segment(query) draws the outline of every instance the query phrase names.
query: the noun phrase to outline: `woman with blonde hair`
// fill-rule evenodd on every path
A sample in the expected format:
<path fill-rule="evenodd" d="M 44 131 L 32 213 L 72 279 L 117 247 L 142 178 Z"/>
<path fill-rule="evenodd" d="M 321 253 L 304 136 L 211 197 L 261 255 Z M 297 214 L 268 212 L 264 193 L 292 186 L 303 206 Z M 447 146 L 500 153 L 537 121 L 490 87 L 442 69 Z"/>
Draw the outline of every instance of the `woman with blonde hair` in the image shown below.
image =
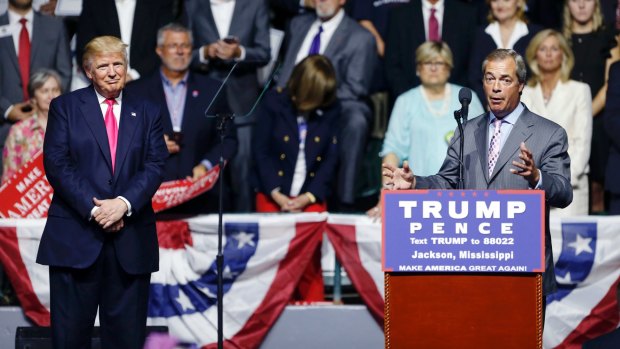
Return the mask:
<path fill-rule="evenodd" d="M 526 57 L 530 70 L 531 76 L 523 92 L 521 100 L 530 110 L 561 125 L 566 130 L 568 137 L 568 151 L 571 161 L 571 184 L 573 188 L 573 202 L 566 208 L 562 209 L 552 208 L 551 213 L 558 216 L 568 217 L 588 214 L 588 180 L 590 148 L 592 133 L 592 102 L 590 90 L 587 84 L 570 79 L 571 72 L 574 62 L 573 54 L 565 38 L 558 31 L 547 29 L 538 33 L 531 41 L 526 52 Z"/>
<path fill-rule="evenodd" d="M 490 52 L 498 48 L 513 49 L 523 56 L 530 40 L 539 31 L 543 29 L 540 26 L 528 23 L 525 14 L 525 0 L 485 0 L 489 8 L 488 20 L 489 24 L 483 26 L 478 29 L 474 38 L 471 58 L 468 72 L 469 86 L 475 90 L 480 100 L 485 100 L 482 82 L 482 73 L 480 69 L 485 58 Z"/>
<path fill-rule="evenodd" d="M 609 149 L 609 142 L 605 134 L 602 117 L 602 113 L 605 103 L 609 65 L 620 58 L 614 32 L 613 26 L 605 26 L 601 12 L 601 5 L 599 0 L 565 0 L 563 12 L 563 27 L 562 32 L 571 47 L 575 57 L 575 65 L 571 75 L 572 79 L 588 84 L 593 98 L 592 105 L 594 118 L 590 162 L 591 200 L 590 207 L 592 213 L 599 213 L 605 210 L 603 185 L 606 165 Z"/>

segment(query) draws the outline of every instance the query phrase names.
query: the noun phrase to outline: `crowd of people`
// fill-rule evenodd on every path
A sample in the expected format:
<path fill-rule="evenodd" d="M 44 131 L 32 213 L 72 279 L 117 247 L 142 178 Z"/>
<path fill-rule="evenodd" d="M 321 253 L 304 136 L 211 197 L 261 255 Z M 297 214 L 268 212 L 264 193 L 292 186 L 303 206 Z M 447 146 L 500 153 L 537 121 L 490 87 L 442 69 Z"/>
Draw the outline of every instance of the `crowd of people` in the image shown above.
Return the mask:
<path fill-rule="evenodd" d="M 564 216 L 620 212 L 620 188 L 608 178 L 618 164 L 619 147 L 610 135 L 617 126 L 616 100 L 605 96 L 619 96 L 620 75 L 610 73 L 620 68 L 617 36 L 620 25 L 620 6 L 616 0 L 568 0 L 561 2 L 526 0 L 184 0 L 84 0 L 79 17 L 54 16 L 55 0 L 33 7 L 33 0 L 8 0 L 8 11 L 0 16 L 0 143 L 2 150 L 2 182 L 7 182 L 20 167 L 42 148 L 50 101 L 64 92 L 88 86 L 82 60 L 85 45 L 95 37 L 111 34 L 128 45 L 127 91 L 159 104 L 167 152 L 164 180 L 197 179 L 217 164 L 221 153 L 227 164 L 223 191 L 214 190 L 168 212 L 178 214 L 216 213 L 221 196 L 226 212 L 292 212 L 311 211 L 366 212 L 372 216 L 380 215 L 380 204 L 376 204 L 381 182 L 369 194 L 360 192 L 360 180 L 369 170 L 380 174 L 380 161 L 399 167 L 407 160 L 424 176 L 439 171 L 456 125 L 452 113 L 459 108 L 458 93 L 463 86 L 475 91 L 468 113 L 472 118 L 487 110 L 481 66 L 486 56 L 496 48 L 513 49 L 527 59 L 527 85 L 521 96 L 526 108 L 563 126 L 568 133 L 574 201 L 568 208 L 554 210 Z M 270 89 L 261 99 L 260 70 L 273 60 L 279 61 Z M 204 117 L 210 104 L 209 114 L 235 114 L 220 143 L 215 119 Z M 368 154 L 370 138 L 382 138 L 381 152 Z M 270 32 L 270 27 L 286 32 L 281 46 Z M 371 196 L 370 205 L 360 205 L 360 196 Z M 367 167 L 364 160 L 370 158 L 378 165 Z M 226 86 L 218 93 L 219 84 L 227 78 Z"/>

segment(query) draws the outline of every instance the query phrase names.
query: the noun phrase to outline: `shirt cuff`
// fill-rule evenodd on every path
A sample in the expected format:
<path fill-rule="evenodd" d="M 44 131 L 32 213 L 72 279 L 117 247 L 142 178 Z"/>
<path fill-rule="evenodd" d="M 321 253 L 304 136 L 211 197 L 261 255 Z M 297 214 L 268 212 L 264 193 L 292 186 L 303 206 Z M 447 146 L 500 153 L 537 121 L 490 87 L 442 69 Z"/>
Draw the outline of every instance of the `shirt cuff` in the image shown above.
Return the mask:
<path fill-rule="evenodd" d="M 541 172 L 539 168 L 538 170 L 539 176 L 539 180 L 535 187 L 532 189 L 542 189 L 543 187 L 543 177 Z"/>
<path fill-rule="evenodd" d="M 213 164 L 208 160 L 204 159 L 206 160 L 202 160 L 201 163 L 208 171 L 212 169 L 213 168 Z"/>
<path fill-rule="evenodd" d="M 199 51 L 198 54 L 199 62 L 203 64 L 207 64 L 209 63 L 209 59 L 205 58 L 203 53 L 207 46 L 208 45 L 204 45 L 200 47 L 198 51 Z"/>
<path fill-rule="evenodd" d="M 241 52 L 239 57 L 234 59 L 234 60 L 238 62 L 240 61 L 244 61 L 246 56 L 246 52 L 244 47 L 240 45 L 239 47 Z"/>
<path fill-rule="evenodd" d="M 132 208 L 130 203 L 127 199 L 122 196 L 117 196 L 117 198 L 123 201 L 127 205 L 128 209 L 126 215 L 128 217 L 132 215 Z"/>
<path fill-rule="evenodd" d="M 133 80 L 138 80 L 140 78 L 140 74 L 134 69 L 130 67 L 129 66 L 128 72 L 127 72 Z"/>
<path fill-rule="evenodd" d="M 11 112 L 14 107 L 14 105 L 12 105 L 8 107 L 4 114 L 4 119 L 7 120 L 8 120 L 9 113 Z"/>
<path fill-rule="evenodd" d="M 89 220 L 92 220 L 93 217 L 95 212 L 97 211 L 99 207 L 98 206 L 94 206 L 91 210 L 91 212 Z"/>

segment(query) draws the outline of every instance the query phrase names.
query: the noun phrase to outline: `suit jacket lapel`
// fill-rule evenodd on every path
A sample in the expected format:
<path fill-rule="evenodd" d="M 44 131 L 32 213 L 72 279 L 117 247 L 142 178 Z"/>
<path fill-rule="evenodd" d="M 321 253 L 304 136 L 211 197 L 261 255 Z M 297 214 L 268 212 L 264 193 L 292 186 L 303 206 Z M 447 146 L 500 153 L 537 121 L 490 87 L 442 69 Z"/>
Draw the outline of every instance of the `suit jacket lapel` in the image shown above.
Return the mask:
<path fill-rule="evenodd" d="M 488 153 L 487 147 L 488 141 L 487 142 L 488 132 L 488 113 L 481 117 L 479 123 L 476 128 L 475 133 L 475 140 L 479 159 L 482 172 L 488 185 L 489 180 L 488 175 L 488 163 L 487 159 Z"/>
<path fill-rule="evenodd" d="M 234 5 L 234 9 L 233 11 L 231 23 L 228 32 L 228 36 L 233 35 L 239 37 L 239 32 L 238 27 L 241 25 L 247 25 L 247 22 L 243 22 L 241 18 L 242 12 L 244 8 L 245 4 L 244 5 L 245 0 L 237 0 Z"/>
<path fill-rule="evenodd" d="M 98 144 L 102 154 L 106 161 L 110 170 L 110 173 L 112 173 L 111 157 L 104 118 L 93 87 L 92 86 L 81 95 L 82 104 L 80 108 L 85 121 Z"/>
<path fill-rule="evenodd" d="M 326 48 L 325 47 L 324 55 L 328 57 L 333 57 L 339 50 L 342 46 L 342 42 L 347 39 L 350 33 L 350 26 L 349 19 L 346 15 L 342 20 L 338 27 L 333 34 L 333 35 Z"/>
<path fill-rule="evenodd" d="M 115 36 L 121 38 L 120 25 L 118 18 L 118 13 L 116 9 L 115 2 L 113 1 L 101 1 L 100 3 L 102 12 L 101 17 L 105 19 L 104 21 L 107 23 L 107 27 L 110 31 L 109 35 Z M 137 3 L 135 7 L 138 7 Z"/>
<path fill-rule="evenodd" d="M 413 46 L 412 52 L 415 52 L 417 43 L 426 41 L 426 34 L 424 24 L 424 17 L 422 11 L 422 2 L 411 2 L 411 6 L 405 6 L 412 10 L 411 22 L 412 24 L 412 32 L 417 34 L 417 37 L 413 36 L 413 40 L 409 45 Z M 444 27 L 446 24 L 445 19 L 443 23 Z M 418 19 L 419 17 L 419 21 L 414 19 Z"/>
<path fill-rule="evenodd" d="M 17 54 L 12 37 L 12 35 L 9 35 L 0 39 L 0 49 L 4 50 L 8 50 L 8 55 L 16 70 L 19 72 L 19 66 Z M 9 23 L 8 17 L 8 13 L 5 12 L 5 14 L 0 16 L 0 26 L 8 25 Z"/>
<path fill-rule="evenodd" d="M 206 35 L 209 36 L 209 33 L 213 33 L 211 38 L 207 38 L 209 43 L 211 43 L 216 41 L 220 39 L 220 34 L 218 31 L 212 12 L 210 3 L 205 5 L 204 6 L 204 11 L 206 11 L 206 16 L 204 17 L 206 21 L 205 25 L 207 26 Z M 232 25 L 232 20 L 231 22 L 231 27 Z M 235 3 L 235 7 L 237 7 L 236 5 Z"/>
<path fill-rule="evenodd" d="M 295 60 L 303 42 L 308 31 L 316 19 L 316 16 L 308 16 L 306 21 L 303 23 L 301 23 L 299 30 L 296 31 L 291 38 L 290 48 L 290 52 L 292 53 L 291 57 L 287 57 L 292 60 L 290 64 L 291 66 L 289 73 L 289 76 L 293 68 Z"/>
<path fill-rule="evenodd" d="M 118 133 L 118 138 L 116 156 L 115 172 L 114 177 L 117 179 L 127 154 L 129 147 L 132 142 L 135 133 L 142 118 L 141 111 L 138 104 L 134 103 L 130 96 L 124 92 L 123 95 L 121 109 L 121 114 Z"/>
<path fill-rule="evenodd" d="M 192 127 L 192 124 L 195 124 L 192 119 L 195 114 L 198 117 L 204 117 L 202 114 L 193 112 L 198 109 L 197 106 L 197 102 L 200 100 L 198 93 L 195 97 L 193 94 L 193 90 L 195 90 L 195 82 L 191 72 L 188 76 L 186 88 L 185 102 L 183 114 L 183 118 L 181 124 L 181 130 L 187 130 Z"/>
<path fill-rule="evenodd" d="M 138 41 L 144 41 L 144 37 L 149 34 L 144 33 L 144 29 L 145 27 L 143 19 L 148 18 L 150 13 L 147 1 L 137 0 L 136 2 L 133 22 L 132 29 L 131 41 L 129 44 L 131 45 L 130 52 L 132 47 L 136 46 Z M 142 54 L 137 52 L 135 53 Z M 131 57 L 131 51 L 130 54 Z"/>
<path fill-rule="evenodd" d="M 492 181 L 507 163 L 520 148 L 520 143 L 527 141 L 532 134 L 531 128 L 533 125 L 528 109 L 526 107 L 517 120 L 505 143 L 502 147 L 490 181 Z"/>

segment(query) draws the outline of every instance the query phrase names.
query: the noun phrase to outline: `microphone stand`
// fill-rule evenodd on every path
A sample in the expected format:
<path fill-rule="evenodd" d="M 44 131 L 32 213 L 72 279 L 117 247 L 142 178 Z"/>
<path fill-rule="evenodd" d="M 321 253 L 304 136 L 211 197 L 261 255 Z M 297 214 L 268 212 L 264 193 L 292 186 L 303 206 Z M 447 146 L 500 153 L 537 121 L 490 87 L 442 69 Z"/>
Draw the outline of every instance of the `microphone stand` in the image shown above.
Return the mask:
<path fill-rule="evenodd" d="M 460 137 L 459 138 L 459 171 L 457 187 L 459 189 L 464 189 L 464 153 L 463 155 L 464 147 L 464 132 L 463 125 L 461 121 L 462 115 L 462 110 L 458 110 L 454 111 L 454 116 L 457 122 Z M 465 117 L 462 118 L 465 120 Z"/>
<path fill-rule="evenodd" d="M 207 118 L 216 118 L 216 127 L 219 137 L 220 154 L 219 159 L 219 191 L 218 214 L 218 242 L 216 259 L 217 283 L 217 293 L 216 297 L 217 307 L 217 324 L 218 332 L 217 349 L 223 349 L 223 342 L 224 338 L 223 331 L 223 270 L 224 263 L 223 248 L 223 183 L 223 179 L 225 164 L 223 152 L 228 122 L 232 122 L 237 117 L 244 118 L 250 116 L 254 111 L 258 104 L 262 99 L 264 94 L 267 90 L 278 71 L 280 66 L 277 65 L 251 109 L 247 114 L 241 116 L 237 116 L 232 113 L 218 113 L 211 115 L 208 113 L 234 70 L 239 62 L 235 62 L 207 107 L 204 113 Z"/>

